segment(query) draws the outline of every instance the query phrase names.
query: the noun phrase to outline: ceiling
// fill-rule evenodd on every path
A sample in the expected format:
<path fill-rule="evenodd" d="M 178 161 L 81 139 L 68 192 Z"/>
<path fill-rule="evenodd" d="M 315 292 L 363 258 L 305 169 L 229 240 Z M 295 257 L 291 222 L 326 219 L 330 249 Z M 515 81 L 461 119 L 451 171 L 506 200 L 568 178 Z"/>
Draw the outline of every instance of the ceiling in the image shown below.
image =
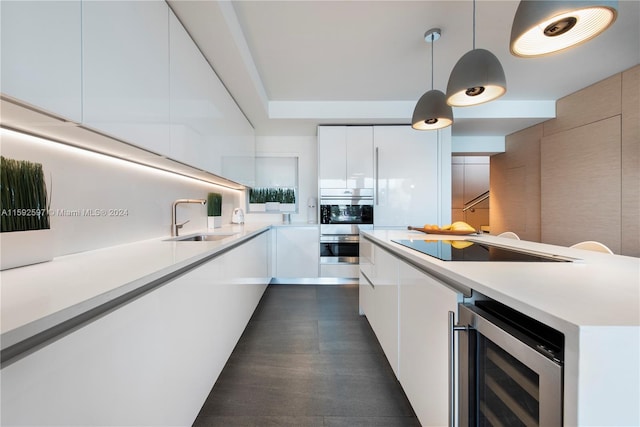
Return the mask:
<path fill-rule="evenodd" d="M 434 49 L 434 87 L 444 92 L 450 72 L 459 58 L 473 47 L 473 4 L 470 0 L 450 1 L 372 1 L 368 0 L 262 1 L 169 0 L 168 2 L 256 130 L 256 135 L 315 135 L 317 124 L 409 124 L 415 103 L 425 91 L 431 89 L 431 47 Z M 475 47 L 491 50 L 502 63 L 507 78 L 507 94 L 498 100 L 476 107 L 454 108 L 453 137 L 501 137 L 553 117 L 557 99 L 640 63 L 640 2 L 636 0 L 620 1 L 615 24 L 597 38 L 565 52 L 539 58 L 522 59 L 512 56 L 508 49 L 512 21 L 519 2 L 512 0 L 493 1 L 477 0 Z M 434 26 L 441 29 L 442 37 L 432 45 L 424 41 L 423 34 Z"/>

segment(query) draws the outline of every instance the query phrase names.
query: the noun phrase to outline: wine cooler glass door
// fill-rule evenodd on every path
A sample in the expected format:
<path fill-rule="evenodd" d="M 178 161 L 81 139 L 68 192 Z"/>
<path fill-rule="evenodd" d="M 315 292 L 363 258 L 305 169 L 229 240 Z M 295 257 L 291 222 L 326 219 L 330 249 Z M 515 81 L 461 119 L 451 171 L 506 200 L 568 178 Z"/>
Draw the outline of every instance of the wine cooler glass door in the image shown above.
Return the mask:
<path fill-rule="evenodd" d="M 460 394 L 461 410 L 460 426 L 533 426 L 550 427 L 562 425 L 562 363 L 544 352 L 546 347 L 475 307 L 461 306 L 460 313 L 460 320 L 469 326 L 465 344 L 460 346 L 461 372 L 467 372 L 468 376 L 461 384 Z"/>

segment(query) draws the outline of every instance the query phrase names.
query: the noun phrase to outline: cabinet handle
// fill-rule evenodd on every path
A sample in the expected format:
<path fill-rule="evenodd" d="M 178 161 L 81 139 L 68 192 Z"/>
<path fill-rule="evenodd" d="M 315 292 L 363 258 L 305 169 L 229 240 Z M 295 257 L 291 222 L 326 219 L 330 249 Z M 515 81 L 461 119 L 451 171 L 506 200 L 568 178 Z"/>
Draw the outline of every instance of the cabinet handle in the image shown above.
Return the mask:
<path fill-rule="evenodd" d="M 375 147 L 375 172 L 376 180 L 375 178 L 376 196 L 376 206 L 379 205 L 379 147 Z"/>
<path fill-rule="evenodd" d="M 449 408 L 449 427 L 455 427 L 455 421 L 456 417 L 455 410 L 455 397 L 456 393 L 455 374 L 455 343 L 454 336 L 455 332 L 467 331 L 468 327 L 461 325 L 455 325 L 455 313 L 449 310 L 448 315 L 448 364 L 449 382 L 448 386 L 449 396 L 448 400 Z"/>
<path fill-rule="evenodd" d="M 362 270 L 360 270 L 360 272 L 366 280 L 370 286 L 374 289 L 375 289 L 375 285 L 372 282 Z"/>

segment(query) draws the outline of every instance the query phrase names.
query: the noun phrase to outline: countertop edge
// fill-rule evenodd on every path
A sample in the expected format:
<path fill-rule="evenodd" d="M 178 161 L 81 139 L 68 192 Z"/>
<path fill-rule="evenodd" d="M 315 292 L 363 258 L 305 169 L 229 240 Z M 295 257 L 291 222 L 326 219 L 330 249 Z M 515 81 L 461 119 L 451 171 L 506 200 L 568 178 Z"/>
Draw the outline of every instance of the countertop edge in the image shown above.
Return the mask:
<path fill-rule="evenodd" d="M 470 274 L 468 269 L 460 268 L 456 271 L 456 265 L 445 264 L 446 261 L 432 260 L 426 255 L 420 254 L 391 241 L 397 237 L 389 237 L 388 233 L 414 233 L 414 232 L 393 229 L 385 230 L 361 231 L 363 237 L 388 250 L 397 256 L 436 278 L 453 289 L 465 294 L 465 290 L 472 290 L 503 303 L 529 316 L 566 333 L 574 333 L 581 328 L 590 327 L 614 328 L 625 327 L 640 327 L 640 322 L 633 320 L 631 324 L 623 322 L 618 323 L 602 322 L 574 318 L 557 313 L 550 312 L 544 307 L 537 306 L 522 295 L 493 287 Z M 605 259 L 601 257 L 615 256 L 618 260 L 640 266 L 640 260 L 631 257 L 594 253 L 585 253 L 575 249 L 533 242 L 517 241 L 510 241 L 492 236 L 446 236 L 428 237 L 438 239 L 463 239 L 469 237 L 476 239 L 485 240 L 489 243 L 540 253 L 552 253 L 566 257 L 578 258 L 576 265 L 589 265 L 589 259 Z M 411 235 L 424 238 L 421 233 Z"/>
<path fill-rule="evenodd" d="M 390 251 L 396 256 L 407 262 L 413 266 L 429 274 L 446 286 L 456 291 L 462 293 L 466 298 L 471 297 L 472 293 L 472 289 L 469 285 L 465 283 L 466 278 L 460 278 L 453 272 L 440 268 L 436 264 L 430 263 L 425 263 L 420 257 L 416 256 L 410 252 L 403 249 L 400 245 L 380 239 L 373 239 L 369 234 L 363 234 L 363 237 L 373 242 Z"/>
<path fill-rule="evenodd" d="M 271 225 L 262 225 L 250 231 L 241 233 L 236 237 L 228 241 L 221 241 L 214 245 L 191 242 L 167 242 L 167 237 L 150 240 L 161 242 L 165 244 L 194 244 L 202 246 L 202 251 L 188 258 L 174 263 L 152 273 L 123 283 L 119 286 L 70 306 L 7 331 L 0 335 L 0 347 L 3 352 L 9 348 L 81 316 L 119 299 L 125 298 L 125 300 L 118 303 L 118 306 L 138 297 L 139 295 L 153 290 L 177 276 L 195 267 L 202 263 L 238 246 L 258 235 L 271 229 Z M 93 251 L 70 255 L 64 257 L 72 258 L 76 255 L 85 257 Z M 137 293 L 136 291 L 155 284 L 156 285 Z M 130 298 L 125 297 L 132 294 Z"/>

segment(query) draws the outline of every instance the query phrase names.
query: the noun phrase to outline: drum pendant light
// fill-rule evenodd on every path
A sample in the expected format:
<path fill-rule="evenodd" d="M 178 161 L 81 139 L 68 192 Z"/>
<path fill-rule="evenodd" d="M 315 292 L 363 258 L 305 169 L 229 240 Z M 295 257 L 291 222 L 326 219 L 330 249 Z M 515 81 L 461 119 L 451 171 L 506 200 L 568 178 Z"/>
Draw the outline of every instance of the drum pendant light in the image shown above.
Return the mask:
<path fill-rule="evenodd" d="M 438 40 L 441 34 L 441 29 L 435 28 L 427 31 L 424 36 L 425 42 L 432 43 L 431 50 L 431 89 L 422 95 L 415 107 L 412 119 L 412 128 L 418 130 L 433 130 L 445 128 L 453 123 L 453 117 L 452 108 L 446 102 L 446 98 L 444 93 L 438 90 L 433 89 L 434 70 L 433 51 L 433 43 Z"/>
<path fill-rule="evenodd" d="M 519 5 L 514 18 L 511 31 L 510 50 L 513 55 L 521 57 L 534 57 L 546 55 L 578 45 L 592 39 L 612 25 L 617 17 L 617 1 L 530 1 L 522 0 Z"/>
<path fill-rule="evenodd" d="M 461 57 L 454 67 L 448 81 L 446 96 L 448 105 L 459 107 L 476 105 L 495 100 L 506 93 L 506 78 L 501 64 L 496 56 L 487 50 L 475 48 L 475 31 L 476 9 L 474 0 L 473 5 L 473 49 Z"/>

